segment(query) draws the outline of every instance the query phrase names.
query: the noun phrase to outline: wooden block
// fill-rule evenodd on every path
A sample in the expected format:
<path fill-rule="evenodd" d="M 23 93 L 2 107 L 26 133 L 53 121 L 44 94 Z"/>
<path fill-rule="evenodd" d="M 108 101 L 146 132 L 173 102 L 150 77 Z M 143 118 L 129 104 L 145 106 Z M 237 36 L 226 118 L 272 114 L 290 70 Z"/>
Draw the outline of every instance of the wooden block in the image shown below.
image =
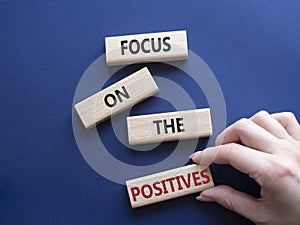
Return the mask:
<path fill-rule="evenodd" d="M 121 36 L 107 37 L 105 38 L 106 54 L 106 61 L 109 66 L 121 65 L 145 62 L 161 62 L 165 61 L 186 60 L 188 56 L 187 34 L 185 30 L 180 31 L 162 32 Z"/>
<path fill-rule="evenodd" d="M 128 138 L 130 146 L 131 145 L 153 143 L 165 141 L 170 141 L 191 139 L 203 137 L 207 137 L 212 135 L 212 127 L 209 107 L 204 109 L 200 109 L 174 112 L 136 116 L 127 117 Z"/>
<path fill-rule="evenodd" d="M 159 92 L 159 90 L 156 84 L 147 67 L 142 69 L 125 78 L 106 88 L 99 92 L 76 104 L 75 108 L 82 122 L 86 128 L 90 128 L 103 121 L 111 116 L 121 112 L 127 109 L 149 97 Z"/>
<path fill-rule="evenodd" d="M 209 188 L 214 187 L 213 181 L 209 167 L 194 164 L 186 166 L 147 176 L 126 181 L 127 190 L 132 208 L 135 208 L 171 199 L 190 194 L 196 193 Z"/>

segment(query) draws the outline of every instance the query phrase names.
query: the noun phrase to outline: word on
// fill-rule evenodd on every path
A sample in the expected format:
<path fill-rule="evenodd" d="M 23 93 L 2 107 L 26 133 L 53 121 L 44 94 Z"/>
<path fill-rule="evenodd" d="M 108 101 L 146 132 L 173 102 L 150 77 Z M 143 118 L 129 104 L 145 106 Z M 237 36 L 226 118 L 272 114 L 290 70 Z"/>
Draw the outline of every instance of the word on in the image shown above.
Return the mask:
<path fill-rule="evenodd" d="M 122 65 L 135 63 L 148 62 L 161 62 L 165 61 L 186 60 L 188 56 L 187 34 L 185 30 L 180 31 L 176 31 L 153 33 L 121 36 L 107 37 L 105 38 L 106 56 L 106 61 L 109 66 Z"/>
<path fill-rule="evenodd" d="M 209 167 L 195 164 L 182 167 L 143 177 L 127 181 L 126 182 L 127 189 L 129 196 L 130 201 L 132 208 L 135 208 L 167 200 L 186 195 L 195 193 L 213 187 L 214 185 L 213 181 Z"/>
<path fill-rule="evenodd" d="M 200 109 L 156 114 L 151 114 L 139 116 L 135 116 L 127 117 L 128 138 L 130 146 L 131 145 L 154 143 L 165 141 L 171 141 L 191 139 L 203 137 L 207 137 L 212 135 L 212 128 L 210 112 L 210 108 Z"/>
<path fill-rule="evenodd" d="M 144 68 L 121 80 L 97 93 L 80 102 L 75 105 L 75 108 L 82 122 L 86 128 L 90 128 L 105 120 L 110 117 L 127 109 L 149 97 L 155 95 L 159 90 L 156 84 L 147 67 Z"/>

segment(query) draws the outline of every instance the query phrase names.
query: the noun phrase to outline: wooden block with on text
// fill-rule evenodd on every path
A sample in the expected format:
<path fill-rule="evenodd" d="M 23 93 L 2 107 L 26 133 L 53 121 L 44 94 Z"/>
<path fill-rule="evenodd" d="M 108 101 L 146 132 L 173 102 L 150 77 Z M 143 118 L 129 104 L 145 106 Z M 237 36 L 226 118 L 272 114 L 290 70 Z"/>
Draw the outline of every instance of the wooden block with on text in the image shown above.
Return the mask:
<path fill-rule="evenodd" d="M 111 116 L 121 112 L 127 109 L 149 97 L 159 92 L 159 90 L 156 84 L 147 67 L 146 67 L 104 89 L 99 92 L 76 104 L 75 108 L 82 122 L 86 128 L 90 128 L 103 121 Z"/>
<path fill-rule="evenodd" d="M 195 164 L 190 165 L 174 169 L 147 176 L 126 181 L 127 190 L 132 208 L 135 208 L 171 199 L 190 194 L 196 193 L 209 188 L 214 187 L 213 181 L 209 167 Z"/>
<path fill-rule="evenodd" d="M 109 66 L 121 65 L 145 62 L 161 62 L 165 61 L 186 60 L 188 56 L 187 34 L 185 30 L 179 30 L 181 31 L 176 31 L 153 33 L 131 35 L 108 37 L 105 38 L 106 56 L 106 61 Z"/>
<path fill-rule="evenodd" d="M 154 143 L 166 141 L 171 141 L 191 139 L 203 137 L 207 137 L 212 135 L 212 128 L 210 112 L 209 107 L 204 109 L 200 109 L 156 114 L 151 114 L 139 116 L 135 116 L 127 117 L 128 139 L 130 145 L 143 144 Z"/>

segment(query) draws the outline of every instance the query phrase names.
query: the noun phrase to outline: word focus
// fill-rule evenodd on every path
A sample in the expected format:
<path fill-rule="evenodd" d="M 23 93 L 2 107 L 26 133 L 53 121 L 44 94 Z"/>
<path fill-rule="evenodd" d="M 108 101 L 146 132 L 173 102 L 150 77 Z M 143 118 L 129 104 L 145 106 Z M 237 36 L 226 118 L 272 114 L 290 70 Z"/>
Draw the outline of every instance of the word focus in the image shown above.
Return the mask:
<path fill-rule="evenodd" d="M 175 31 L 154 33 L 131 35 L 108 37 L 105 38 L 106 57 L 106 61 L 109 66 L 121 65 L 137 63 L 148 62 L 161 62 L 165 61 L 186 60 L 188 56 L 188 52 L 187 35 L 185 30 L 180 31 Z"/>

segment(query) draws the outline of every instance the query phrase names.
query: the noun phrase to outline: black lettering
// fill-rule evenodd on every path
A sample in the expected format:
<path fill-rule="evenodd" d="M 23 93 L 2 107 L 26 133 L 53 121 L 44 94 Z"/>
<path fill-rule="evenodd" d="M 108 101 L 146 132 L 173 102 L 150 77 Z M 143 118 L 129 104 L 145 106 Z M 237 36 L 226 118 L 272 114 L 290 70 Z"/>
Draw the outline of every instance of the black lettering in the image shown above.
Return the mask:
<path fill-rule="evenodd" d="M 163 121 L 161 120 L 156 120 L 152 122 L 155 124 L 156 124 L 157 130 L 157 134 L 160 134 L 160 123 Z"/>
<path fill-rule="evenodd" d="M 168 128 L 171 128 L 172 129 L 172 133 L 176 133 L 175 132 L 174 120 L 173 119 L 169 120 L 171 121 L 171 124 L 167 124 L 167 120 L 164 120 L 164 126 L 166 135 L 168 132 Z"/>
<path fill-rule="evenodd" d="M 140 50 L 140 45 L 138 41 L 134 39 L 135 40 L 131 40 L 129 44 L 129 49 L 132 54 L 137 54 Z M 136 44 L 136 49 L 135 50 L 132 48 L 134 43 Z"/>
<path fill-rule="evenodd" d="M 170 37 L 164 37 L 163 40 L 163 45 L 167 48 L 163 48 L 163 52 L 164 50 L 166 52 L 171 50 L 171 46 L 170 43 L 167 42 L 167 40 L 170 40 Z"/>
<path fill-rule="evenodd" d="M 121 54 L 124 55 L 125 53 L 124 54 L 125 49 L 128 49 L 128 47 L 123 45 L 126 43 L 128 43 L 128 41 L 127 40 L 123 40 L 122 42 L 121 40 Z"/>
<path fill-rule="evenodd" d="M 130 97 L 124 85 L 123 87 L 122 85 L 123 93 L 121 91 L 117 90 L 115 92 L 120 102 L 124 102 L 123 101 L 121 97 L 122 96 L 128 99 L 130 98 Z"/>
<path fill-rule="evenodd" d="M 114 107 L 117 103 L 116 97 L 112 94 L 107 94 L 104 98 L 104 100 L 105 104 L 109 107 Z M 110 97 L 113 101 L 113 103 L 109 103 L 108 98 Z"/>
<path fill-rule="evenodd" d="M 180 132 L 184 132 L 185 130 L 183 127 L 182 129 L 183 125 L 183 118 L 182 117 L 180 118 L 176 118 L 177 127 L 177 131 Z"/>
<path fill-rule="evenodd" d="M 141 44 L 141 48 L 144 53 L 150 53 L 150 49 L 145 49 L 145 42 L 150 42 L 150 40 L 151 39 L 147 38 L 143 40 Z"/>
<path fill-rule="evenodd" d="M 161 38 L 158 38 L 158 46 L 159 47 L 155 48 L 155 42 L 154 38 L 151 38 L 151 43 L 153 52 L 159 52 L 161 49 Z"/>

